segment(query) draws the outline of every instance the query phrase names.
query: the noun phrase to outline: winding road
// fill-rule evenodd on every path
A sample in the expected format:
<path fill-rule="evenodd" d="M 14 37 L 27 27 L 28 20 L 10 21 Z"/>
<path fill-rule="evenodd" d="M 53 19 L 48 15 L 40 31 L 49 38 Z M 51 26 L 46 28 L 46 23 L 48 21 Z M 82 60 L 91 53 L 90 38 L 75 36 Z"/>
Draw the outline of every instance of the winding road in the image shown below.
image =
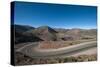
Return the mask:
<path fill-rule="evenodd" d="M 33 58 L 46 58 L 55 57 L 53 58 L 58 57 L 66 57 L 67 55 L 67 57 L 71 56 L 84 55 L 84 54 L 87 55 L 92 54 L 96 54 L 97 52 L 97 42 L 95 41 L 91 41 L 93 42 L 87 42 L 78 44 L 71 46 L 61 48 L 55 49 L 40 49 L 37 47 L 38 43 L 39 42 L 31 43 L 29 45 L 29 43 L 26 45 L 16 50 L 18 52 L 20 52 L 24 54 Z"/>

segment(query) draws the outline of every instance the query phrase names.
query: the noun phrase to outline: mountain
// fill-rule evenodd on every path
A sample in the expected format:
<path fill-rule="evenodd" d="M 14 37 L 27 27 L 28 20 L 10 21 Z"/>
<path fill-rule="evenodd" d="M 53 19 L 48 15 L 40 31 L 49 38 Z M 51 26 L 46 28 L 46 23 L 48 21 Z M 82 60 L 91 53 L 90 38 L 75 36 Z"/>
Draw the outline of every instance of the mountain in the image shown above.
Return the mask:
<path fill-rule="evenodd" d="M 64 40 L 62 41 L 74 40 L 87 39 L 91 39 L 92 37 L 92 39 L 97 37 L 97 29 L 80 29 L 76 28 L 70 29 L 64 29 L 56 28 L 52 28 L 48 26 L 41 26 L 37 28 L 32 27 L 30 26 L 18 25 L 14 25 L 14 31 L 12 32 L 15 32 L 15 43 L 31 42 L 46 41 L 59 41 Z"/>
<path fill-rule="evenodd" d="M 80 30 L 80 33 L 83 35 L 87 35 L 92 36 L 97 35 L 97 29 L 87 29 L 89 30 L 82 29 L 84 30 Z"/>
<path fill-rule="evenodd" d="M 35 29 L 36 28 L 26 25 L 19 25 L 15 24 L 14 27 L 15 30 L 22 33 L 26 31 Z"/>
<path fill-rule="evenodd" d="M 59 32 L 57 36 L 58 36 L 58 40 L 73 40 L 86 39 L 91 39 L 92 37 L 92 39 L 97 37 L 97 29 L 84 29 L 72 28 L 74 29 L 63 30 L 63 32 Z"/>
<path fill-rule="evenodd" d="M 65 33 L 70 30 L 68 29 L 58 28 L 54 28 L 54 30 L 60 33 Z"/>
<path fill-rule="evenodd" d="M 37 37 L 34 35 L 26 35 L 21 33 L 15 32 L 15 42 L 16 44 L 19 43 L 32 42 L 43 41 L 43 40 L 38 37 Z"/>
<path fill-rule="evenodd" d="M 51 40 L 55 41 L 57 36 L 56 35 L 57 32 L 55 30 L 48 26 L 41 26 L 33 30 L 26 32 L 24 33 L 26 34 L 30 34 L 30 33 L 34 35 L 35 35 L 41 39 L 45 41 L 50 41 Z"/>
<path fill-rule="evenodd" d="M 56 31 L 52 28 L 48 26 L 41 26 L 36 29 L 39 31 L 43 31 L 47 30 L 48 32 L 57 33 L 57 31 Z"/>
<path fill-rule="evenodd" d="M 58 35 L 57 40 L 62 40 L 66 41 L 71 40 L 79 39 L 80 36 L 79 31 L 81 30 L 75 29 L 58 29 L 59 33 L 58 31 L 57 37 Z"/>
<path fill-rule="evenodd" d="M 13 31 L 15 34 L 14 38 L 15 36 L 15 42 L 16 44 L 20 43 L 31 42 L 41 41 L 43 40 L 38 37 L 34 35 L 30 34 L 23 34 L 27 31 L 36 29 L 34 27 L 21 25 L 14 25 L 14 31 Z M 12 26 L 12 28 L 13 28 L 13 27 Z"/>

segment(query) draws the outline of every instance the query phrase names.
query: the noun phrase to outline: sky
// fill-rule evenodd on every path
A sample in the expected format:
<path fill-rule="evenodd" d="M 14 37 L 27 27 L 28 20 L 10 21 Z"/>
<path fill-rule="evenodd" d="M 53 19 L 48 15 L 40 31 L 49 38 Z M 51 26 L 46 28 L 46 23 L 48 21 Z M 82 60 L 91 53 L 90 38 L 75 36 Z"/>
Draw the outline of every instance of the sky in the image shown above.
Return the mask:
<path fill-rule="evenodd" d="M 70 28 L 84 28 L 86 29 L 97 28 L 97 7 L 95 6 L 84 6 L 80 5 L 82 6 L 78 5 L 65 5 L 59 4 L 61 5 L 55 4 L 48 4 L 38 3 L 22 2 L 15 2 L 14 11 L 14 23 L 17 24 L 23 25 L 27 25 L 35 27 L 44 26 L 49 26 L 55 28 L 67 28 L 65 29 Z"/>

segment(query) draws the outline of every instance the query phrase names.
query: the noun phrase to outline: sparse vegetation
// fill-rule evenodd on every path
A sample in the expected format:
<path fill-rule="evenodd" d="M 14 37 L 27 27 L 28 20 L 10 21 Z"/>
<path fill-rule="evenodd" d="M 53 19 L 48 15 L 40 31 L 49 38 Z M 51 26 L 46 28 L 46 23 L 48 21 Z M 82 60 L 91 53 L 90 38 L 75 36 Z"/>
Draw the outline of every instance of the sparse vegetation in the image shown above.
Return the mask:
<path fill-rule="evenodd" d="M 12 32 L 15 32 L 15 44 L 14 49 L 16 50 L 24 46 L 26 44 L 24 43 L 32 42 L 36 42 L 40 44 L 37 44 L 40 49 L 56 49 L 64 47 L 66 47 L 81 43 L 91 41 L 93 41 L 97 39 L 96 36 L 97 30 L 95 29 L 87 30 L 83 29 L 85 30 L 81 29 L 57 29 L 46 26 L 44 26 L 37 28 L 32 27 L 28 26 L 24 26 L 26 27 L 22 26 L 22 27 L 18 25 L 14 25 L 17 27 L 15 27 L 15 31 Z M 57 63 L 72 62 L 78 62 L 91 61 L 95 61 L 97 60 L 97 56 L 96 54 L 88 55 L 82 55 L 74 57 L 72 56 L 73 57 L 69 57 L 59 58 L 61 57 L 53 58 L 34 58 L 27 56 L 24 54 L 20 52 L 16 52 L 15 50 L 15 64 L 18 65 L 24 65 L 39 64 L 46 64 Z"/>
<path fill-rule="evenodd" d="M 13 32 L 15 32 L 15 43 L 18 43 L 16 44 L 20 43 L 31 42 L 46 41 L 67 41 L 82 40 L 90 40 L 96 38 L 97 30 L 95 29 L 86 30 L 84 29 L 85 30 L 81 29 L 57 29 L 59 30 L 50 27 L 48 26 L 43 26 L 36 28 L 30 26 L 18 25 L 14 25 L 15 27 Z M 64 32 L 61 32 L 62 31 Z"/>
<path fill-rule="evenodd" d="M 82 43 L 87 42 L 92 40 L 74 40 L 72 41 L 43 41 L 39 42 L 39 45 L 37 46 L 41 49 L 56 49 L 70 46 Z"/>
<path fill-rule="evenodd" d="M 60 58 L 47 58 L 49 59 L 41 58 L 32 58 L 21 53 L 16 53 L 15 56 L 15 64 L 18 65 L 25 65 L 38 64 L 48 64 L 59 63 L 72 62 L 78 62 L 91 61 L 96 61 L 97 59 L 97 55 L 96 54 L 90 55 L 82 55 L 74 57 L 70 57 Z"/>

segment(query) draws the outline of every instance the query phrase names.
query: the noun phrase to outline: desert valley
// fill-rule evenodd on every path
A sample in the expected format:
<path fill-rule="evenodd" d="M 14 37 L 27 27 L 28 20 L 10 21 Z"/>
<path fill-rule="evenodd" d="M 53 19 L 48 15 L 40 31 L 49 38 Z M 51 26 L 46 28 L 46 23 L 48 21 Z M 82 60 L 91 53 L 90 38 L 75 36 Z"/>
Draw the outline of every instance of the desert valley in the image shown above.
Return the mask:
<path fill-rule="evenodd" d="M 37 28 L 25 25 L 16 25 L 16 24 L 11 27 L 15 27 L 14 28 L 13 32 L 15 32 L 14 41 L 15 45 L 14 43 L 15 60 L 15 64 L 17 65 L 21 65 L 36 64 L 44 64 L 48 63 L 47 64 L 55 63 L 72 62 L 78 62 L 89 61 L 93 61 L 97 60 L 97 29 L 84 29 L 76 28 L 68 29 L 58 28 L 54 28 L 47 26 L 43 26 L 37 27 Z"/>

